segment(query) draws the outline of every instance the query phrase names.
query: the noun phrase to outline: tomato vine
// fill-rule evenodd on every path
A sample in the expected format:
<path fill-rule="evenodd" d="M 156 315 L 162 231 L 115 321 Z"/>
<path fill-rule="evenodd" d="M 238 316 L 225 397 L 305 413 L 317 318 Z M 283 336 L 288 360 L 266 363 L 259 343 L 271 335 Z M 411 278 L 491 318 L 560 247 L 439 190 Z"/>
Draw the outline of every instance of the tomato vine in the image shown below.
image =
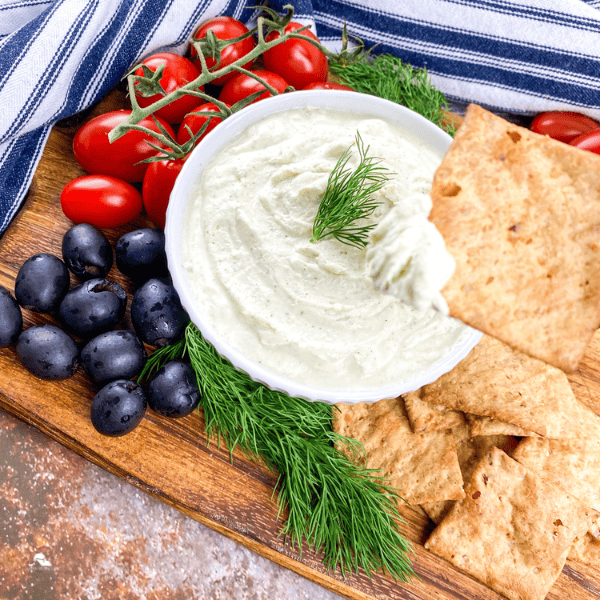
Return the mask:
<path fill-rule="evenodd" d="M 257 80 L 273 95 L 277 95 L 279 91 L 244 66 L 255 60 L 269 50 L 292 39 L 304 40 L 317 48 L 331 60 L 346 63 L 361 59 L 363 46 L 359 39 L 356 47 L 351 53 L 347 50 L 348 38 L 345 28 L 342 37 L 344 42 L 342 50 L 339 54 L 331 52 L 316 38 L 305 34 L 310 26 L 303 26 L 292 31 L 284 32 L 286 26 L 291 23 L 294 13 L 293 5 L 285 5 L 286 14 L 281 17 L 268 8 L 266 16 L 259 16 L 257 26 L 246 34 L 227 40 L 216 40 L 215 36 L 209 32 L 204 40 L 193 40 L 192 45 L 198 55 L 194 57 L 200 64 L 201 73 L 197 78 L 172 92 L 166 93 L 159 84 L 163 70 L 159 67 L 155 72 L 148 69 L 142 69 L 142 75 L 136 74 L 142 66 L 137 64 L 127 75 L 128 92 L 132 107 L 132 112 L 128 119 L 116 126 L 109 134 L 109 141 L 113 142 L 123 136 L 129 129 L 146 130 L 137 125 L 144 119 L 152 115 L 162 108 L 186 95 L 196 96 L 208 102 L 212 102 L 218 105 L 214 97 L 199 89 L 233 72 L 245 74 Z M 210 47 L 210 53 L 214 53 L 245 38 L 250 35 L 257 35 L 257 45 L 249 52 L 230 64 L 211 71 L 204 54 L 205 49 Z M 221 111 L 220 118 L 225 118 L 258 98 L 265 90 L 261 90 L 237 103 L 230 108 L 220 107 Z M 167 146 L 180 157 L 185 151 L 175 143 L 175 139 L 153 132 L 149 132 L 159 142 Z M 141 107 L 135 94 L 141 92 L 144 97 L 158 95 L 163 96 L 148 106 Z M 265 41 L 271 32 L 279 33 L 278 37 Z M 291 85 L 286 91 L 293 91 Z M 215 113 L 205 115 L 215 117 Z"/>

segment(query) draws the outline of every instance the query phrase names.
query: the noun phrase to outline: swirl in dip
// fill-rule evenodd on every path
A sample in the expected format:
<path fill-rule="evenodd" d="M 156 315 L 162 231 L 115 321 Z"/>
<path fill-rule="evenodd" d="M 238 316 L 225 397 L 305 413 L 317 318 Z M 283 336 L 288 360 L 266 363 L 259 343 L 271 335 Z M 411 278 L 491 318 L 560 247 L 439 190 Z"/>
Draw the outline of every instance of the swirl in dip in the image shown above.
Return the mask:
<path fill-rule="evenodd" d="M 417 138 L 395 124 L 379 119 L 361 117 L 342 110 L 304 108 L 271 115 L 249 127 L 210 162 L 197 184 L 189 206 L 183 237 L 183 264 L 190 289 L 204 315 L 221 337 L 255 362 L 297 382 L 327 389 L 362 389 L 384 387 L 413 377 L 447 355 L 468 331 L 467 326 L 431 308 L 418 309 L 375 287 L 372 261 L 366 250 L 349 247 L 332 238 L 311 243 L 312 225 L 329 176 L 342 153 L 353 144 L 358 130 L 368 150 L 368 156 L 378 157 L 393 174 L 376 196 L 382 204 L 370 218 L 376 223 L 390 216 L 395 220 L 426 221 L 431 206 L 428 191 L 441 157 Z M 422 245 L 429 253 L 433 248 L 442 253 L 431 269 L 445 271 L 441 278 L 444 282 L 451 262 L 439 238 Z M 354 147 L 349 166 L 354 169 L 359 161 Z M 422 264 L 413 248 L 411 264 Z"/>

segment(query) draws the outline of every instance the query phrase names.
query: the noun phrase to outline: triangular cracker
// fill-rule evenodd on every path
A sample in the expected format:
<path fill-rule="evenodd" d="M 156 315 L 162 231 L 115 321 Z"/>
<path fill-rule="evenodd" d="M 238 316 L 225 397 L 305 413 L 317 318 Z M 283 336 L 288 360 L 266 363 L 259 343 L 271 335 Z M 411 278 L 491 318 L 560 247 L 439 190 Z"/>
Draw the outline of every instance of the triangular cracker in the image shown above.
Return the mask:
<path fill-rule="evenodd" d="M 465 423 L 465 418 L 463 413 L 453 410 L 443 406 L 430 404 L 421 400 L 421 389 L 404 395 L 406 410 L 413 432 L 418 433 L 448 429 L 459 426 Z"/>
<path fill-rule="evenodd" d="M 333 427 L 335 432 L 362 443 L 365 449 L 368 467 L 382 470 L 383 475 L 389 476 L 389 485 L 397 490 L 406 501 L 412 504 L 462 498 L 463 494 L 462 479 L 453 436 L 451 430 L 416 434 L 412 432 L 405 410 L 404 403 L 401 399 L 379 401 L 372 404 L 338 405 L 340 412 L 334 412 Z"/>
<path fill-rule="evenodd" d="M 600 438 L 600 417 L 575 397 L 565 374 L 561 370 L 513 349 L 495 338 L 484 335 L 469 355 L 451 371 L 441 376 L 437 381 L 422 388 L 421 399 L 430 403 L 443 405 L 456 410 L 488 417 L 518 426 L 542 436 L 555 438 L 574 437 Z"/>
<path fill-rule="evenodd" d="M 464 414 L 470 430 L 471 437 L 480 436 L 504 435 L 524 437 L 527 436 L 536 436 L 534 432 L 528 431 L 516 425 L 510 423 L 506 423 L 490 417 L 470 414 Z"/>
<path fill-rule="evenodd" d="M 554 440 L 535 438 L 526 438 L 517 446 L 512 458 L 536 472 L 547 480 L 578 498 L 587 506 L 600 511 L 600 439 L 570 439 Z M 600 531 L 596 523 L 590 531 L 576 541 L 569 554 L 569 558 L 588 564 L 600 565 Z"/>
<path fill-rule="evenodd" d="M 506 435 L 495 435 L 471 437 L 468 425 L 463 424 L 454 428 L 453 431 L 461 473 L 465 482 L 469 481 L 476 466 L 481 458 L 494 447 L 498 448 L 510 454 L 516 445 L 516 438 Z M 449 500 L 442 502 L 422 504 L 422 507 L 435 524 L 439 524 L 454 504 L 454 501 Z"/>
<path fill-rule="evenodd" d="M 575 370 L 592 335 L 600 323 L 600 157 L 517 126 L 475 105 L 471 105 L 450 149 L 436 172 L 431 192 L 433 204 L 430 218 L 444 238 L 447 248 L 456 261 L 456 271 L 442 291 L 450 309 L 450 314 L 522 351 L 570 372 Z"/>
<path fill-rule="evenodd" d="M 600 511 L 600 439 L 559 439 L 525 438 L 520 443 L 513 454 L 515 459 L 579 499 L 591 508 Z"/>
<path fill-rule="evenodd" d="M 465 487 L 465 498 L 455 503 L 451 510 L 425 543 L 425 547 L 495 590 L 513 600 L 543 600 L 560 573 L 574 539 L 588 531 L 592 520 L 591 510 L 586 508 L 579 500 L 547 482 L 500 450 L 494 448 L 478 463 L 469 482 Z"/>

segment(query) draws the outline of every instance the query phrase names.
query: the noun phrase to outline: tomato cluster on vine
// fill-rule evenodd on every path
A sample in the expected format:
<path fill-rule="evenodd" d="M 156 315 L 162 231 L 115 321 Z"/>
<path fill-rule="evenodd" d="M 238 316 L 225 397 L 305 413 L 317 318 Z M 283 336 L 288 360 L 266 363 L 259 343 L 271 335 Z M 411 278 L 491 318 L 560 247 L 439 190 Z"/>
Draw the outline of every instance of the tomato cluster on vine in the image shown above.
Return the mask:
<path fill-rule="evenodd" d="M 267 50 L 261 56 L 262 64 L 257 65 L 251 60 L 210 82 L 214 101 L 208 100 L 203 85 L 197 89 L 205 94 L 182 93 L 138 123 L 144 129 L 134 128 L 111 143 L 107 134 L 131 116 L 132 110 L 111 111 L 98 116 L 84 124 L 76 134 L 73 145 L 74 155 L 88 175 L 68 183 L 61 195 L 61 205 L 66 216 L 76 223 L 85 222 L 103 228 L 120 226 L 131 220 L 143 209 L 157 228 L 164 228 L 166 210 L 173 185 L 189 153 L 212 130 L 233 112 L 272 95 L 271 88 L 277 93 L 299 89 L 352 89 L 346 86 L 328 81 L 328 59 L 318 46 L 298 37 L 292 37 Z M 131 71 L 136 105 L 145 108 L 197 79 L 205 68 L 210 72 L 221 70 L 246 56 L 256 48 L 257 41 L 245 24 L 231 17 L 221 15 L 202 24 L 194 31 L 186 57 L 165 51 L 150 55 Z M 320 43 L 315 35 L 299 23 L 289 22 L 280 31 L 269 31 L 265 43 L 296 31 Z"/>

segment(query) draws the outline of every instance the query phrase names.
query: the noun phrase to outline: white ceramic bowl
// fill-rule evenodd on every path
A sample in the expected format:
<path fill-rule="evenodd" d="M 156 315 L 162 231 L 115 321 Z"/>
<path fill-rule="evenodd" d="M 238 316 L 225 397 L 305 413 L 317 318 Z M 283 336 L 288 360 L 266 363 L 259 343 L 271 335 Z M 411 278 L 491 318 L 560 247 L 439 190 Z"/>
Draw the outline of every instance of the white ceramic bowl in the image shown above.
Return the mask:
<path fill-rule="evenodd" d="M 255 362 L 231 345 L 217 333 L 212 323 L 207 321 L 200 305 L 196 302 L 187 282 L 182 263 L 182 237 L 188 204 L 191 193 L 202 172 L 218 152 L 227 145 L 247 127 L 267 116 L 275 113 L 309 106 L 314 107 L 346 110 L 362 116 L 381 118 L 394 122 L 415 133 L 441 154 L 445 153 L 450 146 L 451 138 L 439 128 L 423 117 L 404 107 L 380 98 L 349 91 L 316 90 L 295 92 L 266 99 L 251 105 L 226 120 L 206 136 L 186 161 L 172 192 L 167 212 L 165 232 L 168 262 L 174 285 L 193 323 L 199 328 L 206 340 L 213 344 L 219 353 L 256 380 L 274 389 L 286 392 L 291 395 L 311 400 L 319 400 L 331 403 L 346 403 L 373 402 L 412 391 L 432 382 L 458 364 L 479 341 L 482 333 L 471 329 L 450 349 L 446 355 L 415 376 L 392 385 L 373 389 L 347 390 L 328 389 L 302 384 L 275 373 Z"/>

